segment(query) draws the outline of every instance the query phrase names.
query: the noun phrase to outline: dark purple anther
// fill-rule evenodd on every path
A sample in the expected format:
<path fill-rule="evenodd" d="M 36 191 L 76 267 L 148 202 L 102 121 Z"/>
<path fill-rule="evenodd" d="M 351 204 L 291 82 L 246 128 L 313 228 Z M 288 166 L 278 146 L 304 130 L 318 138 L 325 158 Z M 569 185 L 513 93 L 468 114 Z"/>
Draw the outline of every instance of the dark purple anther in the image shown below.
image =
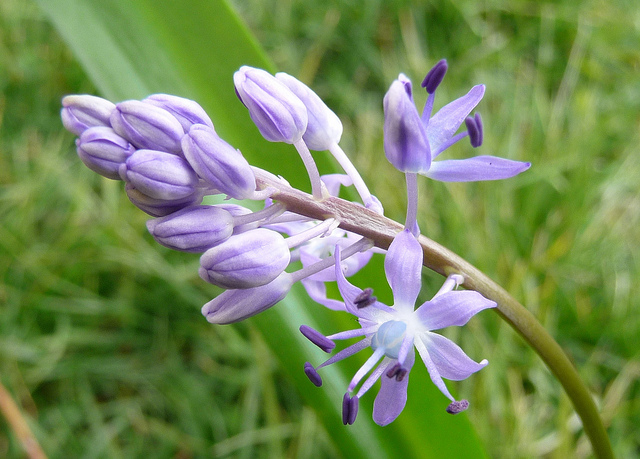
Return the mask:
<path fill-rule="evenodd" d="M 398 363 L 397 363 L 387 371 L 386 375 L 389 379 L 395 377 L 396 381 L 400 382 L 401 381 L 403 380 L 408 371 L 408 370 Z"/>
<path fill-rule="evenodd" d="M 342 419 L 344 425 L 351 425 L 354 423 L 357 416 L 359 404 L 359 400 L 357 396 L 350 397 L 348 392 L 343 396 L 342 411 Z"/>
<path fill-rule="evenodd" d="M 426 76 L 421 85 L 421 86 L 425 88 L 428 94 L 434 93 L 437 88 L 442 81 L 446 73 L 448 68 L 447 61 L 444 59 L 442 59 L 428 72 Z"/>
<path fill-rule="evenodd" d="M 304 365 L 304 371 L 307 376 L 312 383 L 317 387 L 321 387 L 322 385 L 322 380 L 320 376 L 311 363 L 307 362 Z"/>
<path fill-rule="evenodd" d="M 454 415 L 464 411 L 469 408 L 469 403 L 468 401 L 463 399 L 464 400 L 456 401 L 452 402 L 446 409 L 447 413 L 452 414 Z"/>
<path fill-rule="evenodd" d="M 483 138 L 482 126 L 482 122 L 479 114 L 477 112 L 474 118 L 469 116 L 465 119 L 465 123 L 469 136 L 471 145 L 475 148 L 481 146 Z"/>
<path fill-rule="evenodd" d="M 329 353 L 335 348 L 335 343 L 317 331 L 306 325 L 302 325 L 300 328 L 300 332 L 310 341 L 324 351 L 324 352 Z"/>
<path fill-rule="evenodd" d="M 354 303 L 357 308 L 360 309 L 364 308 L 373 304 L 377 301 L 376 297 L 372 296 L 373 291 L 372 288 L 366 288 L 354 299 Z"/>

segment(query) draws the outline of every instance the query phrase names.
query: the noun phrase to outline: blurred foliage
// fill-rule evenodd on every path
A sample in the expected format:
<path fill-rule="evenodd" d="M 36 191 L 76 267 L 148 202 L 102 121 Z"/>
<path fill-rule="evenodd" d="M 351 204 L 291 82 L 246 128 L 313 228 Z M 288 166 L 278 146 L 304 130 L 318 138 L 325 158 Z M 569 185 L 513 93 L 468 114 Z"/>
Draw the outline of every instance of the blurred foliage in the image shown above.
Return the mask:
<path fill-rule="evenodd" d="M 637 286 L 640 258 L 640 157 L 638 153 L 640 117 L 640 6 L 630 0 L 571 2 L 444 1 L 338 1 L 246 0 L 235 5 L 278 67 L 309 83 L 341 117 L 345 125 L 344 146 L 392 218 L 404 219 L 404 188 L 392 167 L 382 160 L 382 98 L 390 82 L 402 71 L 417 84 L 435 61 L 446 56 L 451 68 L 437 94 L 436 108 L 481 82 L 488 88 L 480 108 L 485 124 L 485 143 L 480 152 L 534 162 L 531 170 L 517 179 L 494 183 L 444 184 L 422 180 L 420 225 L 424 233 L 475 263 L 531 309 L 574 360 L 588 386 L 594 391 L 618 457 L 640 455 L 640 301 Z M 0 5 L 0 341 L 0 376 L 29 418 L 32 428 L 50 457 L 170 457 L 333 457 L 337 452 L 316 415 L 305 404 L 250 321 L 233 327 L 213 327 L 198 318 L 200 307 L 212 294 L 197 278 L 197 259 L 158 248 L 144 231 L 145 216 L 130 205 L 119 186 L 85 171 L 72 150 L 71 136 L 62 132 L 58 115 L 61 94 L 94 92 L 94 88 L 60 39 L 29 0 L 4 0 Z M 493 314 L 482 314 L 465 328 L 446 332 L 475 358 L 487 357 L 492 364 L 469 380 L 451 385 L 473 404 L 468 413 L 491 457 L 589 457 L 589 446 L 559 384 L 521 340 Z M 0 420 L 0 456 L 21 457 L 20 449 L 5 424 Z M 425 300 L 442 280 L 425 272 Z M 472 155 L 469 145 L 459 145 L 447 152 L 452 158 Z M 410 385 L 409 404 L 419 399 L 421 388 Z M 427 442 L 430 428 L 421 428 Z"/>

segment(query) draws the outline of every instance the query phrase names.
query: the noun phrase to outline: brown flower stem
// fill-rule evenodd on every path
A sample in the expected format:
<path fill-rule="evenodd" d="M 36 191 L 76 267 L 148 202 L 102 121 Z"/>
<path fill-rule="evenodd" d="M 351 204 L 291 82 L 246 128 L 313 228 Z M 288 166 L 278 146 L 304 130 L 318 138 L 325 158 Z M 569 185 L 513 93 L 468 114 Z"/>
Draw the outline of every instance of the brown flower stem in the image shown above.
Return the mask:
<path fill-rule="evenodd" d="M 24 450 L 29 458 L 34 459 L 46 459 L 47 457 L 34 436 L 20 410 L 14 400 L 0 381 L 0 410 L 17 437 L 21 443 Z"/>

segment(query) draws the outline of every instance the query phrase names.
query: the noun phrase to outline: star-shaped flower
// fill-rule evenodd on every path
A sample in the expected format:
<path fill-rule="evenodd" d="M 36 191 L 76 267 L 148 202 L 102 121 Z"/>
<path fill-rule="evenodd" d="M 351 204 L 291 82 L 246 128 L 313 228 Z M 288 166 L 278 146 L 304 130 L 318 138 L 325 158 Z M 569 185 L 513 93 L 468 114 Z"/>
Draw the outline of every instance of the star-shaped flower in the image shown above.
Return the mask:
<path fill-rule="evenodd" d="M 445 385 L 443 379 L 462 380 L 486 366 L 487 359 L 478 363 L 469 358 L 459 346 L 443 336 L 432 331 L 451 326 L 462 326 L 477 313 L 485 309 L 495 307 L 496 303 L 473 291 L 453 291 L 463 276 L 455 275 L 449 277 L 439 292 L 430 300 L 415 309 L 415 302 L 421 289 L 422 249 L 417 240 L 407 229 L 397 235 L 389 248 L 385 261 L 385 270 L 388 281 L 393 291 L 394 305 L 390 307 L 379 302 L 373 297 L 371 289 L 362 290 L 348 282 L 344 276 L 338 262 L 336 266 L 336 277 L 346 310 L 358 318 L 361 328 L 338 333 L 326 337 L 309 327 L 301 326 L 301 332 L 315 344 L 328 353 L 336 346 L 333 340 L 363 337 L 360 341 L 340 351 L 316 368 L 309 363 L 305 363 L 305 373 L 314 384 L 319 386 L 323 383 L 316 370 L 346 358 L 369 347 L 374 352 L 353 377 L 343 400 L 343 423 L 353 424 L 357 412 L 358 400 L 381 378 L 381 387 L 374 404 L 373 417 L 376 424 L 385 425 L 393 421 L 402 411 L 406 403 L 407 395 L 408 375 L 414 363 L 414 346 L 422 359 L 434 384 L 453 402 L 447 410 L 452 413 L 463 411 L 469 405 L 464 400 L 456 401 Z M 356 393 L 356 388 L 369 372 L 368 376 Z M 340 247 L 336 247 L 336 259 L 340 258 Z"/>
<path fill-rule="evenodd" d="M 456 182 L 491 180 L 510 178 L 530 168 L 530 163 L 510 160 L 493 156 L 478 156 L 461 160 L 434 161 L 442 152 L 464 137 L 469 136 L 472 147 L 479 147 L 483 140 L 483 130 L 482 121 L 478 113 L 473 117 L 468 116 L 484 96 L 485 89 L 484 85 L 476 85 L 465 95 L 444 106 L 435 115 L 431 116 L 436 90 L 447 70 L 446 60 L 441 60 L 428 73 L 422 84 L 429 94 L 422 115 L 419 114 L 413 101 L 411 82 L 403 73 L 393 82 L 384 99 L 384 148 L 387 159 L 402 172 L 417 173 L 439 181 Z M 463 121 L 468 130 L 456 134 Z"/>

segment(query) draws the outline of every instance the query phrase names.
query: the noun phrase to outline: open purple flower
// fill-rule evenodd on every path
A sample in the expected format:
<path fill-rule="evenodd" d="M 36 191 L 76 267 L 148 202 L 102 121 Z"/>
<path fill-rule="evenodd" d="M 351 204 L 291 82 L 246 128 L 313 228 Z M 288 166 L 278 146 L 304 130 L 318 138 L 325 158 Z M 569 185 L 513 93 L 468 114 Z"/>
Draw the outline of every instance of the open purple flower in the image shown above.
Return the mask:
<path fill-rule="evenodd" d="M 359 400 L 378 379 L 382 380 L 381 387 L 374 404 L 373 419 L 379 425 L 389 424 L 400 414 L 406 404 L 408 375 L 414 363 L 414 346 L 422 359 L 434 384 L 453 402 L 447 410 L 452 413 L 460 412 L 469 405 L 463 401 L 456 401 L 445 385 L 443 379 L 462 380 L 486 366 L 487 359 L 477 363 L 467 356 L 461 348 L 448 339 L 432 331 L 451 326 L 462 326 L 477 313 L 485 309 L 495 307 L 496 303 L 473 291 L 453 291 L 462 277 L 457 274 L 449 277 L 440 291 L 429 301 L 414 309 L 421 286 L 422 252 L 420 245 L 410 231 L 405 230 L 397 235 L 389 248 L 385 263 L 385 272 L 394 296 L 394 308 L 377 302 L 370 289 L 363 290 L 348 283 L 338 262 L 336 266 L 336 277 L 346 310 L 358 318 L 361 328 L 338 333 L 324 337 L 316 331 L 304 326 L 300 329 L 305 336 L 325 351 L 330 351 L 333 340 L 359 337 L 363 339 L 337 353 L 315 369 L 310 363 L 305 363 L 305 372 L 311 381 L 318 386 L 323 382 L 316 370 L 344 359 L 369 347 L 373 349 L 373 353 L 351 380 L 343 402 L 343 420 L 345 424 L 353 424 Z M 340 247 L 336 247 L 336 259 L 340 258 Z M 360 384 L 369 372 L 370 376 Z"/>
<path fill-rule="evenodd" d="M 460 160 L 433 161 L 446 149 L 463 138 L 469 136 L 472 147 L 478 147 L 482 144 L 483 136 L 482 121 L 478 113 L 474 117 L 468 116 L 484 96 L 485 89 L 484 85 L 476 85 L 465 95 L 444 106 L 435 115 L 431 116 L 436 90 L 444 77 L 447 67 L 446 61 L 442 60 L 435 65 L 427 75 L 422 84 L 429 93 L 422 115 L 419 114 L 413 101 L 411 81 L 402 73 L 392 84 L 384 99 L 384 147 L 387 158 L 401 172 L 416 173 L 441 181 L 452 182 L 461 182 L 504 179 L 512 177 L 530 168 L 530 163 L 515 161 L 493 156 L 481 156 Z M 464 121 L 467 130 L 456 134 Z"/>

